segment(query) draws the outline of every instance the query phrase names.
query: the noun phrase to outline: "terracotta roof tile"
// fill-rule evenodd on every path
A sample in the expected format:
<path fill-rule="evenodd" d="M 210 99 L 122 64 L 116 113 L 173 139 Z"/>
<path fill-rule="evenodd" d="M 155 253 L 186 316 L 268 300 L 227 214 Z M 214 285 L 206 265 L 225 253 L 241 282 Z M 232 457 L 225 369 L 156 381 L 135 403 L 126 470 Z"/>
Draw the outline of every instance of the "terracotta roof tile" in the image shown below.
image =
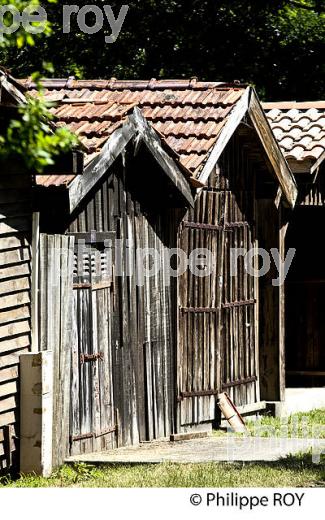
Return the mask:
<path fill-rule="evenodd" d="M 290 102 L 264 103 L 263 106 L 274 133 L 286 158 L 301 162 L 308 160 L 315 162 L 325 153 L 325 101 L 316 101 L 314 102 Z"/>
<path fill-rule="evenodd" d="M 111 134 L 124 123 L 135 106 L 139 107 L 143 114 L 163 139 L 167 147 L 171 148 L 178 158 L 180 165 L 192 174 L 199 174 L 235 104 L 241 97 L 246 87 L 222 83 L 200 82 L 195 79 L 189 80 L 152 80 L 148 81 L 86 80 L 69 79 L 44 80 L 43 84 L 45 97 L 55 103 L 51 109 L 58 124 L 67 126 L 78 135 L 87 152 L 86 164 L 93 160 Z M 37 95 L 34 85 L 28 80 L 20 81 L 32 95 Z M 45 185 L 51 185 L 51 180 L 47 177 L 39 177 L 38 182 Z M 60 178 L 53 178 L 53 184 L 60 184 Z M 63 184 L 72 179 L 61 178 Z"/>

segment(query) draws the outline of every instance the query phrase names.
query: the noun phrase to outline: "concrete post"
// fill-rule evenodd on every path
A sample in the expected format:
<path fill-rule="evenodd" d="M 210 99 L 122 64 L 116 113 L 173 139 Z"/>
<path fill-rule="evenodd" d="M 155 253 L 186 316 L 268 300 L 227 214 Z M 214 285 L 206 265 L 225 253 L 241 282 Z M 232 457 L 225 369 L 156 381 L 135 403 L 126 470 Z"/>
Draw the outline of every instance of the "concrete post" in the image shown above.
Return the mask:
<path fill-rule="evenodd" d="M 48 477 L 52 471 L 52 434 L 53 412 L 53 361 L 52 352 L 48 351 L 42 351 L 44 352 L 23 354 L 20 357 L 21 394 L 20 433 L 20 471 L 25 474 L 33 472 L 38 475 Z"/>

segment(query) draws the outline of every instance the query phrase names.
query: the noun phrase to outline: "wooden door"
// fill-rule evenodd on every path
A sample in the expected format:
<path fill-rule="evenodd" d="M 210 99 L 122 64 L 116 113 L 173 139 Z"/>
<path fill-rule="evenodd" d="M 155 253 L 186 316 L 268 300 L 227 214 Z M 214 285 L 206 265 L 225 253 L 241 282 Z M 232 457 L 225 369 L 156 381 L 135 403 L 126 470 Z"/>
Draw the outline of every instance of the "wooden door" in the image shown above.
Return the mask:
<path fill-rule="evenodd" d="M 245 193 L 235 193 L 227 192 L 228 203 L 225 217 L 224 268 L 222 300 L 221 341 L 221 390 L 226 391 L 237 406 L 253 403 L 259 400 L 258 373 L 259 364 L 256 328 L 257 320 L 257 301 L 258 279 L 249 272 L 245 264 L 243 255 L 236 256 L 236 271 L 231 272 L 231 265 L 235 265 L 232 256 L 235 250 L 242 249 L 246 252 L 254 251 L 256 247 L 255 239 L 254 210 L 254 201 L 246 197 L 246 204 L 244 200 Z"/>
<path fill-rule="evenodd" d="M 255 248 L 254 201 L 243 191 L 234 194 L 226 187 L 205 187 L 197 199 L 194 210 L 189 211 L 182 224 L 180 234 L 180 247 L 189 254 L 197 248 L 207 248 L 212 254 L 214 261 L 214 268 L 211 275 L 200 278 L 188 270 L 180 279 L 179 288 L 179 333 L 178 356 L 178 380 L 179 426 L 184 426 L 217 419 L 216 400 L 218 393 L 226 390 L 237 405 L 253 403 L 259 400 L 258 372 L 258 348 L 256 339 L 257 307 L 257 279 L 250 275 L 244 267 L 244 256 L 239 257 L 236 277 L 231 275 L 232 249 L 244 248 L 246 252 Z"/>
<path fill-rule="evenodd" d="M 74 317 L 72 355 L 71 395 L 70 433 L 71 455 L 116 447 L 117 431 L 116 417 L 114 405 L 112 357 L 112 318 L 114 299 L 111 254 L 103 248 L 104 236 L 100 241 L 94 242 L 89 235 L 75 234 L 76 242 L 73 287 L 74 299 Z M 81 239 L 87 248 L 84 252 L 80 250 Z M 108 237 L 112 234 L 104 234 Z"/>
<path fill-rule="evenodd" d="M 196 276 L 190 268 L 180 277 L 179 286 L 179 334 L 177 367 L 178 371 L 178 395 L 179 427 L 202 422 L 216 420 L 216 398 L 220 390 L 221 378 L 220 333 L 221 308 L 225 231 L 223 223 L 226 199 L 224 193 L 212 188 L 204 188 L 197 199 L 194 210 L 189 210 L 182 224 L 180 232 L 180 247 L 189 256 L 195 249 L 206 248 L 212 253 L 214 261 L 213 272 L 205 277 Z"/>

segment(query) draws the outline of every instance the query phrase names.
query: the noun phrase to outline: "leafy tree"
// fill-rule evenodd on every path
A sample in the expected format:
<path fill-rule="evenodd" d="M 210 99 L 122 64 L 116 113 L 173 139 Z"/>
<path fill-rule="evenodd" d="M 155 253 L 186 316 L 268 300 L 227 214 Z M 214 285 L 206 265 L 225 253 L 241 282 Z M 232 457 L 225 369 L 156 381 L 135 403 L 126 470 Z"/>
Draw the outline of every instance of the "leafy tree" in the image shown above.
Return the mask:
<path fill-rule="evenodd" d="M 32 77 L 40 94 L 37 98 L 27 97 L 26 102 L 21 104 L 18 108 L 19 117 L 10 121 L 8 126 L 0 137 L 0 156 L 2 160 L 9 156 L 17 156 L 21 158 L 29 170 L 38 173 L 42 173 L 45 167 L 54 164 L 56 155 L 67 151 L 73 146 L 77 144 L 77 138 L 66 129 L 55 127 L 52 122 L 53 117 L 49 110 L 50 105 L 43 97 L 39 73 L 34 73 Z M 27 32 L 21 26 L 14 32 L 3 31 L 0 40 L 0 45 L 7 49 L 23 49 L 34 46 L 38 37 L 51 34 L 51 28 L 48 21 L 32 23 L 32 25 L 41 26 L 42 32 L 35 34 Z M 36 7 L 40 5 L 38 0 L 27 1 L 15 0 L 9 4 L 20 12 L 26 8 Z M 10 26 L 12 22 L 12 15 L 7 11 L 3 18 L 4 26 Z M 54 71 L 50 64 L 43 64 L 49 73 Z M 6 6 L 6 0 L 0 0 L 0 6 Z"/>
<path fill-rule="evenodd" d="M 103 78 L 116 77 L 121 79 L 136 78 L 198 77 L 204 80 L 232 81 L 236 79 L 255 84 L 261 96 L 265 98 L 300 99 L 323 97 L 325 40 L 325 24 L 324 3 L 317 0 L 127 0 L 109 2 L 116 17 L 123 3 L 129 3 L 129 10 L 117 41 L 113 44 L 105 44 L 104 36 L 110 34 L 110 28 L 106 20 L 103 29 L 95 34 L 84 34 L 77 25 L 76 15 L 71 16 L 71 34 L 62 34 L 62 6 L 67 2 L 63 0 L 57 4 L 47 6 L 48 18 L 52 25 L 52 32 L 41 41 L 36 42 L 32 51 L 27 47 L 4 50 L 0 58 L 16 75 L 25 76 L 40 68 L 43 61 L 53 61 L 55 77 Z M 89 0 L 78 0 L 77 4 L 81 7 L 89 4 Z M 97 0 L 90 4 L 102 7 L 104 1 Z M 89 15 L 87 23 L 94 25 L 94 15 Z"/>

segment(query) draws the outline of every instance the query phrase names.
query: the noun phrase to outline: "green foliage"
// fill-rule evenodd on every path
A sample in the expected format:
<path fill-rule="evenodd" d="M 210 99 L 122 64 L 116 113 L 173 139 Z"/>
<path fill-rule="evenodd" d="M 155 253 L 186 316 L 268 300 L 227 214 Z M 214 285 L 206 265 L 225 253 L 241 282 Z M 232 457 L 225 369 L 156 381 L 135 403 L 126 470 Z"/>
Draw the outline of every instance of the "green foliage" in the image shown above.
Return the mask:
<path fill-rule="evenodd" d="M 80 464 L 64 466 L 57 471 L 48 479 L 31 475 L 23 475 L 17 480 L 7 478 L 0 481 L 0 487 L 71 487 L 102 488 L 125 488 L 174 487 L 178 488 L 207 487 L 211 488 L 234 487 L 298 487 L 325 486 L 324 456 L 320 465 L 312 464 L 310 452 L 296 455 L 291 455 L 277 462 L 263 463 L 249 463 L 245 462 L 237 463 L 176 464 L 168 463 L 159 464 L 94 466 L 87 464 Z"/>
<path fill-rule="evenodd" d="M 48 19 L 52 25 L 52 32 L 50 36 L 35 44 L 33 53 L 20 52 L 16 50 L 4 51 L 0 59 L 18 75 L 25 76 L 40 68 L 42 61 L 53 61 L 56 77 L 67 77 L 71 75 L 81 78 L 108 78 L 113 76 L 121 79 L 144 78 L 188 77 L 197 76 L 204 80 L 232 81 L 236 79 L 255 84 L 261 96 L 270 99 L 313 99 L 324 96 L 324 69 L 325 40 L 324 5 L 313 0 L 201 0 L 128 0 L 129 10 L 117 41 L 113 44 L 105 44 L 104 36 L 111 32 L 106 21 L 104 30 L 92 35 L 81 33 L 74 14 L 71 18 L 71 34 L 62 34 L 62 5 L 66 1 L 62 0 L 55 6 L 47 5 Z M 116 17 L 123 2 L 115 0 L 109 0 Z M 78 0 L 79 7 L 89 4 L 88 0 Z M 92 4 L 102 5 L 101 0 L 95 0 Z M 94 18 L 90 17 L 88 24 L 94 24 Z"/>
<path fill-rule="evenodd" d="M 291 455 L 274 462 L 201 463 L 193 464 L 176 464 L 172 463 L 132 465 L 122 464 L 110 464 L 106 466 L 100 466 L 83 463 L 66 465 L 55 471 L 49 479 L 44 478 L 33 475 L 22 475 L 16 480 L 4 477 L 0 481 L 0 486 L 17 487 L 104 487 L 108 488 L 129 487 L 209 487 L 213 488 L 228 487 L 303 487 L 317 486 L 325 487 L 325 455 L 322 455 L 320 464 L 313 464 L 312 459 L 312 454 L 310 450 L 309 452 Z M 308 412 L 295 414 L 288 419 L 288 437 L 296 433 L 296 419 L 300 425 L 307 422 L 309 426 L 325 425 L 325 409 L 319 409 Z M 260 419 L 259 424 L 265 426 L 271 426 L 275 435 L 283 435 L 281 419 L 265 416 Z M 257 423 L 248 423 L 249 430 L 252 435 L 258 435 L 258 430 L 253 426 Z M 305 433 L 299 428 L 298 437 Z M 222 433 L 223 437 L 230 434 Z"/>
<path fill-rule="evenodd" d="M 31 22 L 31 27 L 39 27 L 40 33 L 34 34 L 26 31 L 21 24 L 15 32 L 7 34 L 0 35 L 0 47 L 9 47 L 16 46 L 19 50 L 26 45 L 33 46 L 35 45 L 37 39 L 45 35 L 51 35 L 51 26 L 49 21 L 45 20 L 44 22 Z M 32 14 L 34 8 L 40 7 L 41 3 L 39 0 L 9 0 L 0 0 L 0 7 L 10 5 L 10 7 L 17 9 L 21 14 L 25 8 L 30 9 Z M 12 14 L 6 11 L 3 21 L 5 26 L 9 26 L 13 23 Z M 56 0 L 47 0 L 48 3 L 56 3 Z"/>
<path fill-rule="evenodd" d="M 81 32 L 73 14 L 70 34 L 63 34 L 62 21 L 62 5 L 67 3 L 63 0 L 14 0 L 10 3 L 21 10 L 28 5 L 46 7 L 48 21 L 42 34 L 30 35 L 21 30 L 11 35 L 4 35 L 0 56 L 0 63 L 18 77 L 29 76 L 36 70 L 41 70 L 43 62 L 52 61 L 54 70 L 46 75 L 58 77 L 99 78 L 117 77 L 122 79 L 143 78 L 189 77 L 196 76 L 203 80 L 241 81 L 255 85 L 261 97 L 265 99 L 316 99 L 325 97 L 324 86 L 325 25 L 324 3 L 317 0 L 200 0 L 128 0 L 130 8 L 118 39 L 114 44 L 105 44 L 104 36 L 111 33 L 107 21 L 103 31 L 90 35 Z M 8 146 L 23 157 L 28 167 L 39 171 L 52 162 L 56 150 L 66 150 L 74 141 L 66 130 L 57 130 L 45 119 L 50 115 L 43 100 L 36 101 L 28 100 L 27 105 L 20 108 L 20 120 L 12 121 L 7 135 L 2 136 L 0 153 L 8 153 Z M 121 1 L 109 0 L 116 17 L 121 6 Z M 88 0 L 78 0 L 79 7 L 89 4 Z M 7 4 L 7 0 L 0 0 L 0 6 Z M 102 6 L 102 2 L 98 0 L 91 3 Z M 37 131 L 37 118 L 41 123 Z M 18 136 L 23 136 L 22 143 Z"/>
<path fill-rule="evenodd" d="M 316 409 L 309 412 L 304 412 L 293 414 L 286 418 L 277 418 L 269 416 L 262 417 L 257 421 L 247 421 L 247 425 L 250 435 L 260 437 L 283 437 L 287 436 L 293 438 L 305 438 L 305 437 L 325 439 L 325 409 Z"/>
<path fill-rule="evenodd" d="M 18 118 L 10 120 L 8 128 L 0 136 L 0 156 L 2 160 L 11 157 L 20 157 L 28 170 L 37 173 L 42 173 L 46 167 L 54 164 L 55 156 L 68 151 L 78 143 L 76 136 L 70 133 L 68 129 L 55 127 L 53 123 L 53 117 L 49 109 L 51 105 L 47 103 L 42 94 L 41 82 L 39 73 L 34 73 L 32 76 L 39 94 L 37 98 L 29 96 L 24 103 L 18 107 Z M 40 24 L 43 32 L 36 35 L 28 33 L 21 27 L 15 32 L 11 34 L 4 33 L 0 39 L 0 45 L 6 48 L 22 49 L 22 47 L 35 46 L 36 38 L 43 34 L 47 35 L 51 33 L 50 24 L 46 21 Z M 24 8 L 40 6 L 39 0 L 13 0 L 10 5 L 22 12 Z M 43 67 L 50 73 L 54 71 L 50 63 L 42 63 Z M 4 23 L 11 24 L 10 14 L 4 18 Z M 6 0 L 0 0 L 0 6 L 8 4 Z M 57 0 L 48 0 L 49 3 L 55 3 Z"/>
<path fill-rule="evenodd" d="M 68 151 L 78 143 L 77 137 L 69 132 L 66 128 L 57 128 L 51 122 L 53 116 L 49 110 L 50 106 L 42 96 L 42 92 L 40 84 L 38 82 L 39 94 L 38 98 L 29 98 L 26 104 L 19 105 L 18 112 L 21 117 L 11 120 L 5 136 L 0 136 L 0 155 L 5 158 L 9 156 L 16 155 L 24 159 L 25 164 L 28 170 L 42 173 L 45 167 L 54 164 L 54 160 L 57 155 Z"/>

